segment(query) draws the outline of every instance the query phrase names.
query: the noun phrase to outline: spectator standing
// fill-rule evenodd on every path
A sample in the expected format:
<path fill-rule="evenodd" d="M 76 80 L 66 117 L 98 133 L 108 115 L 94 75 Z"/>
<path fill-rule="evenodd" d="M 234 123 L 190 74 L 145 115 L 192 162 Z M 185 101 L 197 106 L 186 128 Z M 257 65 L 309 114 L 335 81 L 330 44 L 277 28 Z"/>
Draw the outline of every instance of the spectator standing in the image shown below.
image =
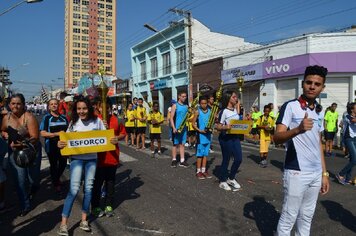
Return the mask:
<path fill-rule="evenodd" d="M 325 195 L 329 190 L 329 174 L 326 169 L 324 154 L 322 150 L 321 133 L 324 129 L 323 124 L 323 120 L 316 111 L 316 102 L 315 100 L 324 89 L 327 72 L 326 68 L 318 66 L 308 66 L 305 71 L 302 83 L 303 94 L 297 99 L 287 102 L 282 107 L 277 122 L 277 129 L 274 137 L 277 144 L 282 143 L 286 143 L 286 157 L 284 167 L 283 185 L 284 191 L 284 197 L 282 210 L 277 229 L 277 236 L 289 236 L 295 223 L 295 235 L 309 236 L 310 232 L 311 223 L 314 214 L 319 192 Z"/>
<path fill-rule="evenodd" d="M 56 98 L 51 98 L 48 102 L 49 111 L 42 119 L 40 126 L 40 131 L 41 136 L 45 138 L 45 150 L 50 163 L 50 171 L 52 183 L 54 188 L 57 193 L 61 193 L 62 184 L 60 178 L 64 171 L 66 167 L 67 163 L 67 157 L 61 155 L 60 150 L 57 145 L 59 138 L 59 133 L 62 131 L 66 131 L 68 127 L 68 123 L 67 118 L 63 115 L 59 114 L 58 108 L 59 106 L 59 102 Z"/>
<path fill-rule="evenodd" d="M 327 111 L 324 118 L 325 139 L 326 141 L 325 147 L 326 155 L 330 157 L 331 156 L 332 156 L 333 143 L 335 135 L 338 131 L 338 112 L 336 112 L 337 105 L 336 103 L 332 103 L 330 110 Z"/>
<path fill-rule="evenodd" d="M 11 112 L 2 120 L 2 125 L 1 129 L 5 132 L 5 138 L 8 139 L 8 143 L 11 149 L 10 152 L 9 162 L 14 174 L 18 197 L 19 197 L 21 209 L 19 216 L 25 216 L 30 210 L 30 201 L 39 189 L 40 185 L 40 167 L 42 154 L 41 153 L 41 147 L 39 141 L 39 132 L 38 123 L 35 117 L 29 112 L 25 111 L 25 97 L 21 94 L 13 94 L 10 99 L 10 108 Z M 25 140 L 29 140 L 36 149 L 37 154 L 33 165 L 24 168 L 17 165 L 15 161 L 16 155 L 27 146 L 22 142 Z M 30 183 L 30 192 L 28 193 L 28 188 L 27 183 Z"/>

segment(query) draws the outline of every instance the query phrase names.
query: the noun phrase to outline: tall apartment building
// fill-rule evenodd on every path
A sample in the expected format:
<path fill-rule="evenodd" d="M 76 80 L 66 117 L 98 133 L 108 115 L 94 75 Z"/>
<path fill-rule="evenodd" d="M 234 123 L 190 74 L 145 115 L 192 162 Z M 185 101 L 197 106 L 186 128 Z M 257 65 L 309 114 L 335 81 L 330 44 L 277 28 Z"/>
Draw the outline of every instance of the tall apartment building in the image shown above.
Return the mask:
<path fill-rule="evenodd" d="M 116 75 L 116 0 L 66 0 L 65 3 L 65 88 L 67 89 L 75 85 L 84 74 L 89 73 L 93 74 L 97 71 L 100 65 L 103 65 L 108 74 Z"/>

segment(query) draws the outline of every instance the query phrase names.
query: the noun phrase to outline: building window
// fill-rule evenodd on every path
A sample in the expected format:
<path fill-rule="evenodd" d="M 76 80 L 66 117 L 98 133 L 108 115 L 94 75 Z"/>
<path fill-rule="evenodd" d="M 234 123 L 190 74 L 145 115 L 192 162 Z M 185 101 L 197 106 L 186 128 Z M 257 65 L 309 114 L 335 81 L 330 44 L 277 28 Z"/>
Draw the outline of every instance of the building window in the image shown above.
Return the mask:
<path fill-rule="evenodd" d="M 104 52 L 98 52 L 98 57 L 104 57 L 105 53 L 104 55 Z"/>
<path fill-rule="evenodd" d="M 111 38 L 112 36 L 112 32 L 106 32 L 106 37 Z"/>
<path fill-rule="evenodd" d="M 80 6 L 74 6 L 73 9 L 73 11 L 80 11 Z"/>
<path fill-rule="evenodd" d="M 146 72 L 146 62 L 142 62 L 140 63 L 141 73 L 141 81 L 143 81 L 147 79 Z"/>
<path fill-rule="evenodd" d="M 105 70 L 108 72 L 111 72 L 112 71 L 112 67 L 110 66 L 106 67 L 105 66 Z"/>
<path fill-rule="evenodd" d="M 73 18 L 76 19 L 80 19 L 81 17 L 81 15 L 77 13 L 73 13 Z"/>
<path fill-rule="evenodd" d="M 89 5 L 89 1 L 82 1 L 82 5 L 84 5 L 88 6 Z"/>
<path fill-rule="evenodd" d="M 98 17 L 98 22 L 104 22 L 104 18 L 102 17 Z"/>
<path fill-rule="evenodd" d="M 73 69 L 77 70 L 80 69 L 80 64 L 74 64 L 72 68 Z"/>
<path fill-rule="evenodd" d="M 82 41 L 89 41 L 89 37 L 87 36 L 82 36 Z"/>
<path fill-rule="evenodd" d="M 73 55 L 80 55 L 80 50 L 73 50 Z"/>
<path fill-rule="evenodd" d="M 89 30 L 87 29 L 83 29 L 82 32 L 84 34 L 89 34 Z"/>
<path fill-rule="evenodd" d="M 73 21 L 73 25 L 76 26 L 80 26 L 80 21 Z"/>
<path fill-rule="evenodd" d="M 101 9 L 105 8 L 105 5 L 101 3 L 98 3 L 98 8 L 103 8 Z"/>
<path fill-rule="evenodd" d="M 107 3 L 112 3 L 112 0 L 106 0 Z"/>
<path fill-rule="evenodd" d="M 111 31 L 112 30 L 112 26 L 111 25 L 107 25 L 106 28 L 107 31 Z"/>
<path fill-rule="evenodd" d="M 82 27 L 89 27 L 89 23 L 87 22 L 82 22 Z"/>
<path fill-rule="evenodd" d="M 112 53 L 106 53 L 106 57 L 112 58 L 110 57 L 112 57 Z"/>
<path fill-rule="evenodd" d="M 112 46 L 106 46 L 106 50 L 111 51 L 112 50 Z"/>
<path fill-rule="evenodd" d="M 104 64 L 104 59 L 98 59 L 98 64 Z"/>
<path fill-rule="evenodd" d="M 98 50 L 104 50 L 104 45 L 98 45 Z"/>
<path fill-rule="evenodd" d="M 82 63 L 84 64 L 88 64 L 89 62 L 89 58 L 82 58 Z"/>
<path fill-rule="evenodd" d="M 80 62 L 80 57 L 73 57 L 73 62 Z"/>
<path fill-rule="evenodd" d="M 106 9 L 112 10 L 112 5 L 107 4 L 106 7 Z"/>
<path fill-rule="evenodd" d="M 185 47 L 181 47 L 176 50 L 177 58 L 177 71 L 181 71 L 186 69 L 186 49 Z"/>
<path fill-rule="evenodd" d="M 78 35 L 73 35 L 73 40 L 80 40 L 80 36 Z"/>
<path fill-rule="evenodd" d="M 88 51 L 82 51 L 82 55 L 87 56 L 89 54 Z"/>
<path fill-rule="evenodd" d="M 90 44 L 85 43 L 82 43 L 82 48 L 88 49 L 89 45 Z"/>
<path fill-rule="evenodd" d="M 73 0 L 73 4 L 80 4 L 80 0 Z"/>
<path fill-rule="evenodd" d="M 82 19 L 86 20 L 89 19 L 89 15 L 87 14 L 83 14 L 82 17 Z"/>
<path fill-rule="evenodd" d="M 73 33 L 80 33 L 80 29 L 78 28 L 73 28 Z"/>
<path fill-rule="evenodd" d="M 106 15 L 107 17 L 111 17 L 112 16 L 112 12 L 108 12 L 107 10 Z"/>
<path fill-rule="evenodd" d="M 152 58 L 151 61 L 151 77 L 154 78 L 158 77 L 158 69 L 157 58 Z"/>
<path fill-rule="evenodd" d="M 106 64 L 112 65 L 112 60 L 106 60 Z"/>
<path fill-rule="evenodd" d="M 73 77 L 79 77 L 80 76 L 80 72 L 76 71 L 73 72 Z M 74 83 L 74 78 L 73 81 Z"/>
<path fill-rule="evenodd" d="M 171 73 L 171 68 L 170 53 L 168 53 L 170 52 L 166 53 L 162 55 L 163 63 L 163 75 L 166 75 Z"/>
<path fill-rule="evenodd" d="M 112 39 L 106 39 L 105 42 L 106 40 L 106 44 L 112 44 Z"/>
<path fill-rule="evenodd" d="M 73 42 L 73 47 L 80 47 L 80 43 L 76 42 Z"/>

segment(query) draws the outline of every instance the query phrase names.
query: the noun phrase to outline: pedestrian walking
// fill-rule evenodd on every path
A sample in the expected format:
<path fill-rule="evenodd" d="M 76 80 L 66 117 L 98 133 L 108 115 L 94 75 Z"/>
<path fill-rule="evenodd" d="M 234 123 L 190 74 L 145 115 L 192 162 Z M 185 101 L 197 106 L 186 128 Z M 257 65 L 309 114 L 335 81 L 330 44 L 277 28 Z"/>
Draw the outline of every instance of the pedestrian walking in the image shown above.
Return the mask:
<path fill-rule="evenodd" d="M 53 187 L 57 193 L 61 193 L 62 188 L 62 184 L 60 178 L 64 171 L 66 167 L 67 163 L 67 157 L 61 155 L 60 150 L 57 145 L 59 140 L 59 133 L 62 131 L 66 131 L 68 127 L 68 121 L 64 115 L 59 114 L 59 102 L 56 98 L 51 98 L 48 102 L 49 111 L 42 119 L 40 126 L 40 133 L 43 138 L 45 138 L 45 150 L 50 163 L 50 173 Z"/>
<path fill-rule="evenodd" d="M 172 153 L 172 160 L 171 167 L 173 168 L 177 167 L 178 164 L 176 154 L 177 156 L 177 148 L 179 151 L 180 155 L 180 159 L 179 166 L 187 168 L 190 165 L 186 162 L 184 154 L 185 152 L 184 144 L 186 143 L 187 135 L 187 129 L 186 124 L 182 124 L 184 121 L 184 119 L 188 112 L 188 107 L 185 103 L 187 98 L 187 93 L 185 92 L 180 92 L 178 96 L 178 101 L 177 103 L 172 105 L 171 113 L 170 122 L 172 129 L 172 138 L 173 142 Z M 178 130 L 181 125 L 185 125 L 184 126 L 181 133 L 178 133 Z"/>
<path fill-rule="evenodd" d="M 260 116 L 262 116 L 262 113 L 260 112 L 258 107 L 257 106 L 253 106 L 252 109 L 252 113 L 251 117 L 253 121 L 253 125 L 251 131 L 251 133 L 253 137 L 252 137 L 254 142 L 257 143 L 258 137 L 259 137 L 259 133 L 257 127 L 257 122 Z"/>
<path fill-rule="evenodd" d="M 269 165 L 267 160 L 270 143 L 271 143 L 272 131 L 274 128 L 275 122 L 272 116 L 270 116 L 271 108 L 270 110 L 270 105 L 266 105 L 263 110 L 264 114 L 259 118 L 256 124 L 257 129 L 259 130 L 260 136 L 260 160 L 261 158 L 260 165 L 261 167 L 265 168 Z"/>
<path fill-rule="evenodd" d="M 79 191 L 80 186 L 83 173 L 84 173 L 84 195 L 82 207 L 81 220 L 79 227 L 85 231 L 91 231 L 87 218 L 89 211 L 90 204 L 92 196 L 92 191 L 96 169 L 97 159 L 97 153 L 88 153 L 90 154 L 73 155 L 71 156 L 70 175 L 70 188 L 64 203 L 62 214 L 62 218 L 58 233 L 60 235 L 68 235 L 68 219 L 70 215 L 74 201 Z M 95 115 L 93 107 L 88 99 L 80 95 L 73 104 L 72 119 L 69 125 L 67 132 L 77 132 L 97 130 L 104 130 L 106 129 L 102 120 L 101 120 Z M 58 148 L 64 148 L 66 145 L 66 141 L 58 141 Z M 117 137 L 111 137 L 110 142 L 115 145 L 117 144 Z"/>
<path fill-rule="evenodd" d="M 242 161 L 242 153 L 240 139 L 238 134 L 231 134 L 227 132 L 231 129 L 230 121 L 235 120 L 239 120 L 239 110 L 240 104 L 238 100 L 237 94 L 233 91 L 227 91 L 223 93 L 222 102 L 222 111 L 220 112 L 218 120 L 219 122 L 216 127 L 219 132 L 220 130 L 219 141 L 221 147 L 222 155 L 222 161 L 220 169 L 220 176 L 219 178 L 220 182 L 219 187 L 225 190 L 230 191 L 238 191 L 241 187 L 239 183 L 235 179 L 237 172 Z M 233 157 L 233 161 L 229 174 L 228 172 L 228 168 L 231 156 Z"/>
<path fill-rule="evenodd" d="M 153 110 L 149 113 L 148 118 L 148 120 L 147 120 L 150 125 L 150 143 L 151 157 L 154 158 L 155 156 L 155 151 L 154 142 L 156 139 L 158 148 L 157 152 L 159 156 L 160 154 L 161 156 L 161 135 L 162 131 L 161 126 L 164 121 L 164 118 L 162 114 L 159 110 L 159 105 L 157 102 L 153 102 Z"/>
<path fill-rule="evenodd" d="M 6 133 L 6 138 L 10 147 L 9 156 L 9 162 L 14 174 L 17 192 L 20 202 L 21 210 L 19 216 L 24 216 L 31 210 L 30 202 L 39 189 L 40 187 L 40 167 L 42 154 L 41 151 L 41 147 L 39 142 L 39 132 L 38 123 L 35 116 L 25 110 L 25 97 L 21 94 L 13 94 L 10 99 L 10 108 L 11 112 L 3 119 L 1 130 Z M 25 158 L 29 160 L 34 160 L 32 165 L 26 166 L 20 166 L 21 163 L 17 163 L 18 158 Z M 29 182 L 30 186 L 26 186 Z M 27 143 L 30 142 L 31 146 Z"/>
<path fill-rule="evenodd" d="M 102 152 L 98 153 L 97 167 L 95 177 L 93 188 L 91 203 L 92 210 L 92 214 L 97 217 L 101 217 L 105 215 L 109 217 L 113 216 L 113 207 L 115 191 L 115 182 L 116 172 L 118 168 L 119 164 L 119 159 L 120 151 L 118 143 L 115 150 L 113 151 Z M 126 131 L 124 126 L 118 120 L 117 116 L 111 113 L 111 101 L 107 98 L 107 107 L 108 109 L 107 114 L 109 114 L 107 121 L 102 121 L 107 129 L 113 129 L 114 131 L 115 137 L 119 140 L 123 139 L 126 135 Z M 105 182 L 104 188 L 106 193 L 101 205 L 100 203 L 101 195 L 101 190 L 104 183 Z"/>
<path fill-rule="evenodd" d="M 339 182 L 340 183 L 344 185 L 349 183 L 352 182 L 352 176 L 351 176 L 353 168 L 356 164 L 356 103 L 351 103 L 348 107 L 348 115 L 343 119 L 344 135 L 343 139 L 349 153 L 349 162 L 336 176 Z"/>
<path fill-rule="evenodd" d="M 206 126 L 208 123 L 211 112 L 211 110 L 208 106 L 208 99 L 205 97 L 201 97 L 199 102 L 200 106 L 195 113 L 194 118 L 192 122 L 194 128 L 198 134 L 197 136 L 196 159 L 197 157 L 196 166 L 196 178 L 201 179 L 212 178 L 212 176 L 208 173 L 207 168 L 207 160 L 209 153 L 211 142 L 211 132 L 206 130 Z"/>
<path fill-rule="evenodd" d="M 327 72 L 326 68 L 316 65 L 306 67 L 302 84 L 303 94 L 297 99 L 284 103 L 281 109 L 277 122 L 277 127 L 274 139 L 277 144 L 285 143 L 287 149 L 285 162 L 283 179 L 284 197 L 282 210 L 277 229 L 277 236 L 289 236 L 295 223 L 296 235 L 309 236 L 311 224 L 314 213 L 319 192 L 325 195 L 329 190 L 329 174 L 326 169 L 324 154 L 322 150 L 321 133 L 324 129 L 323 124 L 323 120 L 316 111 L 316 99 L 324 89 Z"/>

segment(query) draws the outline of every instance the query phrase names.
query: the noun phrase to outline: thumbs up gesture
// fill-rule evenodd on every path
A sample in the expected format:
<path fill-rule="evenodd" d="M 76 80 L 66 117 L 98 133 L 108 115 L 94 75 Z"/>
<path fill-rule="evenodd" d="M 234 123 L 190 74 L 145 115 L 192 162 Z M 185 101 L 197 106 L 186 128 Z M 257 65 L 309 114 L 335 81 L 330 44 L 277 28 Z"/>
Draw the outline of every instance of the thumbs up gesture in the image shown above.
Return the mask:
<path fill-rule="evenodd" d="M 303 133 L 307 131 L 312 129 L 313 127 L 313 120 L 310 118 L 308 118 L 308 113 L 306 112 L 304 117 L 298 128 L 299 128 L 300 133 Z"/>

